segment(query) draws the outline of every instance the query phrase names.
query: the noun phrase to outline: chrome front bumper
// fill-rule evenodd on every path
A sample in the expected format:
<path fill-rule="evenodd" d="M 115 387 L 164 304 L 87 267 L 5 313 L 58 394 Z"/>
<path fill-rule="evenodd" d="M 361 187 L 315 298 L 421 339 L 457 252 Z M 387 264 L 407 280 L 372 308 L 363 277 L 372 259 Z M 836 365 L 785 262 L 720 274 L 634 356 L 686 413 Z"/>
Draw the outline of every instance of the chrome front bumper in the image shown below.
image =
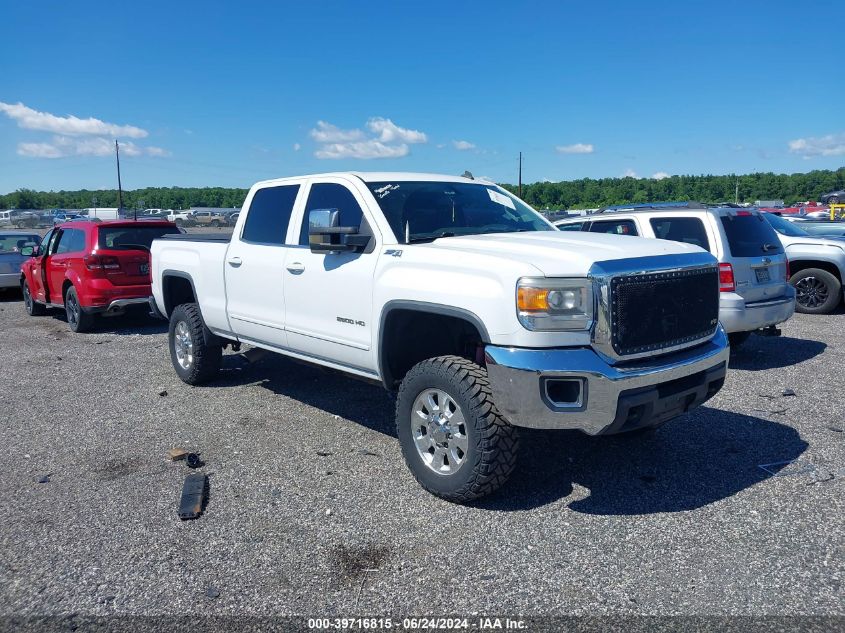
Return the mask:
<path fill-rule="evenodd" d="M 770 300 L 748 303 L 739 295 L 735 293 L 723 293 L 720 298 L 719 317 L 720 322 L 728 333 L 750 331 L 781 323 L 787 320 L 795 313 L 795 289 L 791 286 L 787 286 L 787 291 L 785 295 Z"/>
<path fill-rule="evenodd" d="M 722 386 L 728 365 L 729 351 L 727 336 L 720 326 L 711 340 L 690 349 L 659 357 L 639 360 L 624 366 L 612 366 L 590 348 L 560 349 L 533 349 L 487 346 L 485 351 L 488 374 L 495 403 L 500 413 L 513 425 L 534 428 L 579 429 L 591 435 L 616 433 L 659 424 L 699 405 L 714 395 Z M 562 378 L 580 382 L 580 391 L 567 404 L 553 403 L 548 396 L 549 383 Z"/>

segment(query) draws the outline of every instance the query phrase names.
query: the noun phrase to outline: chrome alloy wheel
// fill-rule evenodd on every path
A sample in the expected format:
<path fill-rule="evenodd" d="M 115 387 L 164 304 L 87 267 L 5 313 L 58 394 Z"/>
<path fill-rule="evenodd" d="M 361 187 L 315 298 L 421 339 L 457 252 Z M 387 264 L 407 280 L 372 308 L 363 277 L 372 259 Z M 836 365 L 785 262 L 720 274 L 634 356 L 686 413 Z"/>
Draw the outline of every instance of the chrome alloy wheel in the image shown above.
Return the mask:
<path fill-rule="evenodd" d="M 796 299 L 799 304 L 804 307 L 813 308 L 821 305 L 827 301 L 829 295 L 829 291 L 827 285 L 819 279 L 813 276 L 809 276 L 802 279 L 795 284 L 797 295 Z"/>
<path fill-rule="evenodd" d="M 457 472 L 467 460 L 468 442 L 465 418 L 459 406 L 445 391 L 438 389 L 425 389 L 417 397 L 412 408 L 411 417 L 411 425 L 412 437 L 419 455 L 428 468 L 440 475 L 451 475 Z"/>
<path fill-rule="evenodd" d="M 174 350 L 176 355 L 177 361 L 182 368 L 188 370 L 194 363 L 193 342 L 190 330 L 186 321 L 179 321 L 175 327 L 174 336 Z"/>

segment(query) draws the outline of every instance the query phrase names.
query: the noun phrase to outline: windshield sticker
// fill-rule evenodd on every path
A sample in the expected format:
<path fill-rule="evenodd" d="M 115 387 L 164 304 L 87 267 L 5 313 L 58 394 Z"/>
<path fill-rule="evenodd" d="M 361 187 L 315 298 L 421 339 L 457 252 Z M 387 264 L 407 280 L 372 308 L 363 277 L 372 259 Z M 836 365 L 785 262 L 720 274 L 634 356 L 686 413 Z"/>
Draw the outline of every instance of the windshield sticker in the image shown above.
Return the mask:
<path fill-rule="evenodd" d="M 487 189 L 491 201 L 495 202 L 499 204 L 507 207 L 513 210 L 516 210 L 514 203 L 509 197 L 496 191 L 491 189 Z"/>
<path fill-rule="evenodd" d="M 395 184 L 388 184 L 384 186 L 374 190 L 374 192 L 380 200 L 393 191 L 399 189 L 401 185 Z"/>

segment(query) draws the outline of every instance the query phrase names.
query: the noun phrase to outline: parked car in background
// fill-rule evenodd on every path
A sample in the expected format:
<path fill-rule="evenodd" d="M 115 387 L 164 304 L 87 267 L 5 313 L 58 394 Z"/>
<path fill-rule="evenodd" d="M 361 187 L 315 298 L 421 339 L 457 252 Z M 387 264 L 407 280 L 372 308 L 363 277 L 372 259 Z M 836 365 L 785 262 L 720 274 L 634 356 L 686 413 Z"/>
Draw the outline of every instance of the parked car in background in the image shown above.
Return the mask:
<path fill-rule="evenodd" d="M 789 319 L 795 311 L 795 291 L 788 283 L 788 261 L 777 235 L 758 210 L 720 207 L 709 208 L 697 203 L 672 203 L 672 205 L 634 205 L 579 218 L 559 221 L 555 225 L 561 230 L 648 237 L 692 244 L 710 252 L 719 260 L 721 292 L 719 318 L 728 333 L 732 346 L 739 346 L 755 331 L 769 335 L 780 333 L 774 326 Z"/>
<path fill-rule="evenodd" d="M 18 231 L 0 231 L 0 289 L 16 288 L 20 287 L 21 266 L 29 257 L 22 252 L 29 248 L 37 247 L 41 239 L 39 235 L 34 233 Z"/>
<path fill-rule="evenodd" d="M 845 190 L 840 189 L 823 194 L 819 198 L 822 203 L 827 204 L 837 204 L 845 201 Z"/>
<path fill-rule="evenodd" d="M 16 211 L 11 211 L 11 216 L 10 220 L 13 227 L 24 229 L 25 228 L 37 228 L 41 223 L 41 218 L 36 212 L 18 210 Z"/>
<path fill-rule="evenodd" d="M 175 211 L 171 210 L 167 217 L 166 216 L 167 221 L 173 222 L 178 226 L 189 226 L 192 221 L 192 215 L 190 211 Z"/>
<path fill-rule="evenodd" d="M 234 226 L 236 224 L 240 214 L 240 210 L 234 211 L 227 214 L 226 215 L 229 226 Z"/>
<path fill-rule="evenodd" d="M 191 214 L 191 220 L 194 225 L 199 226 L 208 226 L 217 228 L 218 227 L 229 226 L 230 222 L 227 216 L 221 212 L 203 211 L 196 211 Z"/>
<path fill-rule="evenodd" d="M 767 213 L 762 216 L 772 225 L 785 249 L 789 261 L 791 274 L 789 282 L 796 290 L 796 308 L 799 312 L 813 314 L 828 314 L 838 307 L 843 297 L 842 290 L 845 277 L 845 238 L 829 238 L 810 234 L 803 229 L 812 222 L 794 223 L 774 214 Z"/>
<path fill-rule="evenodd" d="M 146 304 L 151 293 L 150 280 L 150 245 L 155 238 L 168 234 L 179 233 L 179 229 L 171 222 L 139 222 L 119 220 L 115 221 L 70 221 L 54 228 L 47 233 L 37 249 L 24 249 L 23 255 L 33 255 L 24 262 L 18 275 L 18 282 L 22 289 L 27 312 L 32 316 L 44 314 L 47 306 L 65 308 L 69 327 L 76 332 L 84 332 L 94 326 L 97 315 L 109 316 L 123 313 L 128 306 Z"/>
<path fill-rule="evenodd" d="M 79 214 L 68 214 L 59 212 L 53 215 L 53 222 L 54 226 L 62 224 L 68 222 L 76 220 L 83 220 L 86 218 Z"/>

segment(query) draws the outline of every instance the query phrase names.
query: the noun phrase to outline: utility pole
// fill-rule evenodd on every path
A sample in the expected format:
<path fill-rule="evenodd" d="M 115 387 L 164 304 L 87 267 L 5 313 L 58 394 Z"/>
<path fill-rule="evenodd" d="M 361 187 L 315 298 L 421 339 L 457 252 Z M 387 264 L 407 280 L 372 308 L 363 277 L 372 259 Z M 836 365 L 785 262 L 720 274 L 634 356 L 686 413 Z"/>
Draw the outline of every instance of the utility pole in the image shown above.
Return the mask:
<path fill-rule="evenodd" d="M 738 196 L 739 186 L 738 177 L 736 178 L 735 193 L 735 204 L 738 204 Z"/>
<path fill-rule="evenodd" d="M 119 155 L 119 145 L 117 140 L 115 140 L 116 160 L 117 169 L 118 187 L 118 215 L 119 217 L 123 207 L 122 200 L 122 190 L 120 170 Z M 134 218 L 137 219 L 137 211 Z"/>
<path fill-rule="evenodd" d="M 519 161 L 518 184 L 518 196 L 521 200 L 522 196 L 522 153 L 520 150 L 519 155 Z"/>

